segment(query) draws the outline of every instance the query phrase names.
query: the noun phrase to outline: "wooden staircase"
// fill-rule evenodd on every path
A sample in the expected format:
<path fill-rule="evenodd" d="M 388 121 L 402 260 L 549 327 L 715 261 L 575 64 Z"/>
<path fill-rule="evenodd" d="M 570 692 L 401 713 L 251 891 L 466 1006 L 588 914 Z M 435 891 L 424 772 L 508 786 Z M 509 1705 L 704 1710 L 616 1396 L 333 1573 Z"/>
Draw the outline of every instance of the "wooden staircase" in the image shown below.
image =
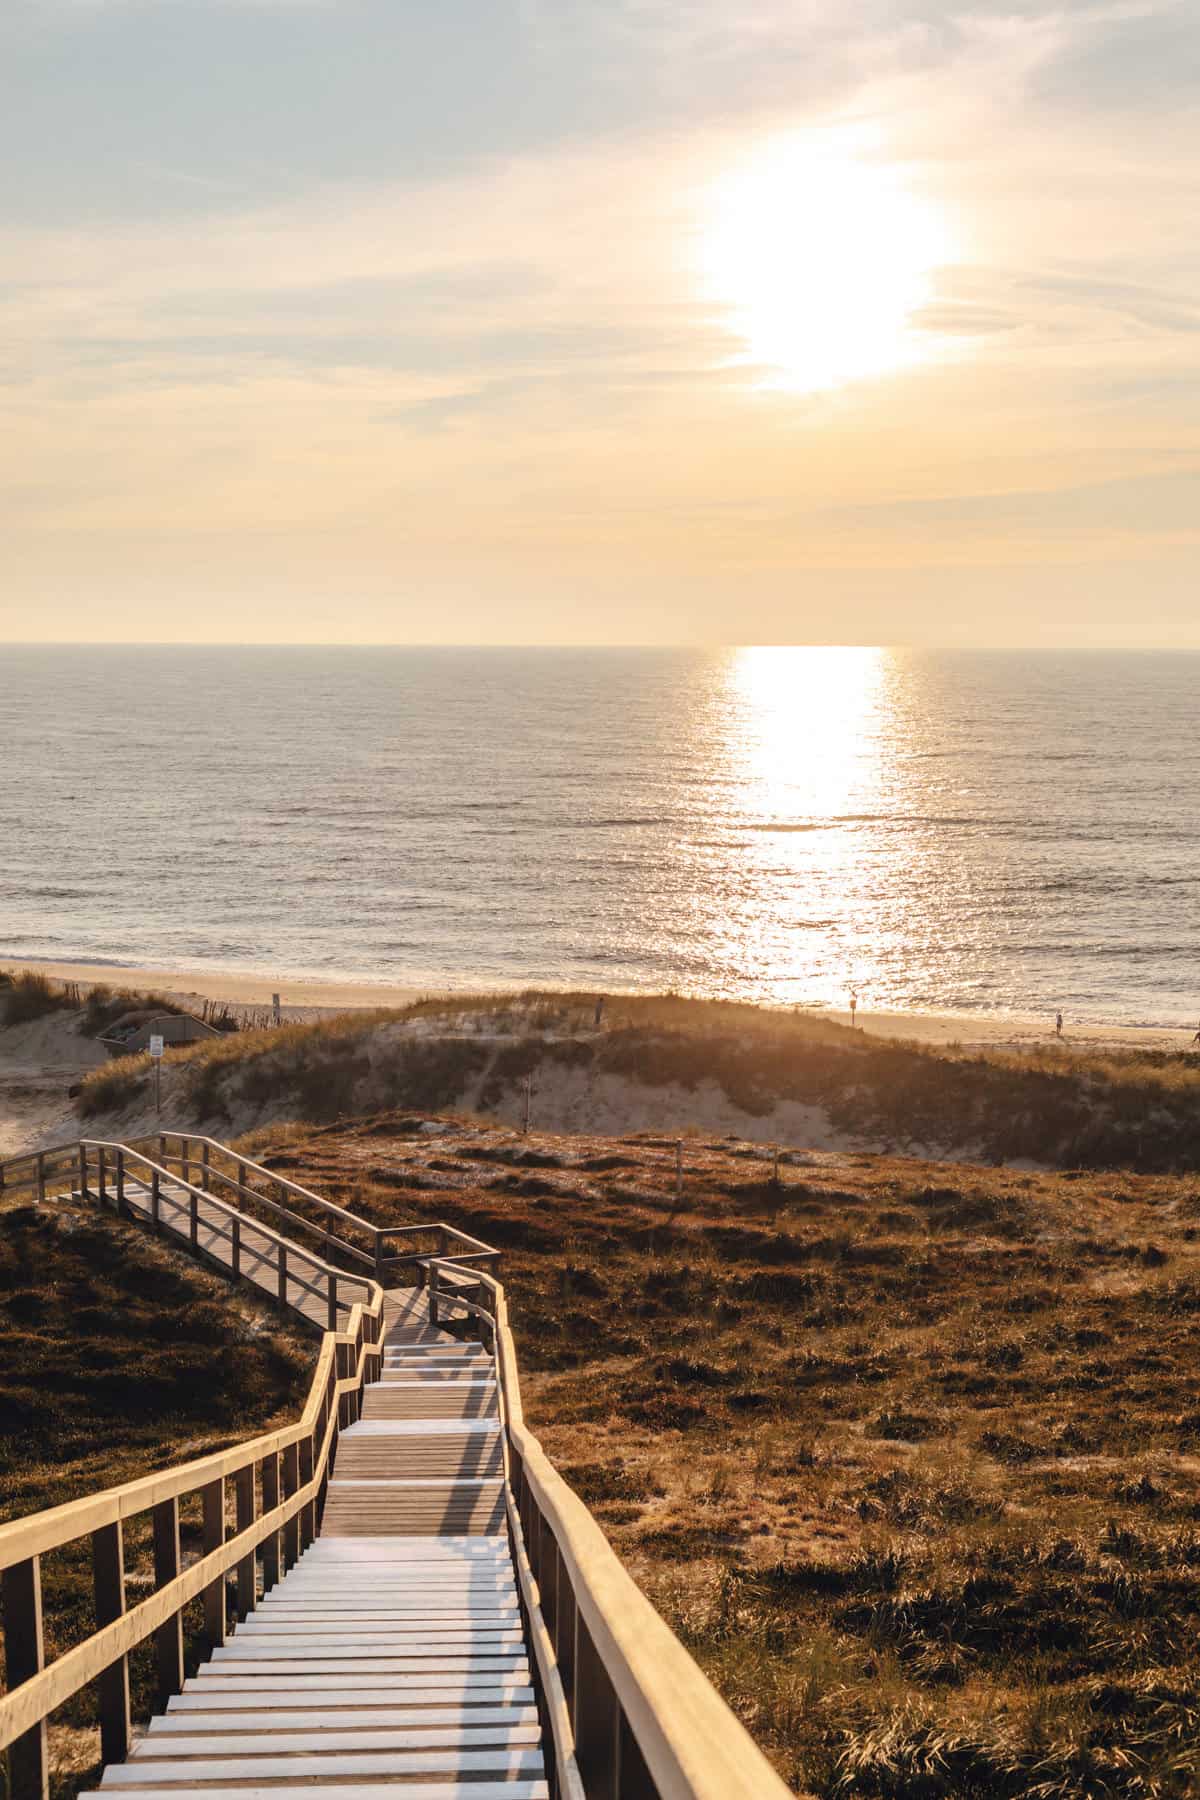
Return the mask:
<path fill-rule="evenodd" d="M 504 1513 L 502 1452 L 494 1364 L 484 1349 L 418 1323 L 403 1292 L 394 1294 L 394 1316 L 409 1318 L 385 1344 L 383 1375 L 364 1389 L 362 1417 L 340 1433 L 318 1539 L 136 1740 L 126 1761 L 106 1767 L 96 1800 L 120 1790 L 157 1800 L 196 1788 L 209 1797 L 304 1793 L 360 1800 L 380 1783 L 399 1784 L 404 1795 L 450 1800 L 544 1800 L 548 1795 L 539 1722 Z"/>

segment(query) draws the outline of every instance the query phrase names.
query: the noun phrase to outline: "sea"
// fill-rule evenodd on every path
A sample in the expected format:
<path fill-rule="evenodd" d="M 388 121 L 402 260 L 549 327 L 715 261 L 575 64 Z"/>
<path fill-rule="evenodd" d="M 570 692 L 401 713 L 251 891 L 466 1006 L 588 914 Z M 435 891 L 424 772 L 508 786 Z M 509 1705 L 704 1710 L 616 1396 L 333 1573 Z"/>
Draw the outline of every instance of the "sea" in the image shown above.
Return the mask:
<path fill-rule="evenodd" d="M 864 1009 L 1053 1015 L 1100 1024 L 1193 1027 L 1200 1014 L 1200 654 L 930 651 L 882 648 L 559 649 L 0 646 L 0 957 L 221 971 L 461 989 L 527 985 L 679 992 L 800 1006 L 843 1007 L 852 988 Z"/>

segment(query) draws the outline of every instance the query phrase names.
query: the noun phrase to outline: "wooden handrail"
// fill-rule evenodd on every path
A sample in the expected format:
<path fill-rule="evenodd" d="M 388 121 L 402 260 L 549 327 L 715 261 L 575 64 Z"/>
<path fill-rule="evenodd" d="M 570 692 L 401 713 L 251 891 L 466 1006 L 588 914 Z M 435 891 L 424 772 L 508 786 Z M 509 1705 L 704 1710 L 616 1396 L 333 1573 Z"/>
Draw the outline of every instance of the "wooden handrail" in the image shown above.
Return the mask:
<path fill-rule="evenodd" d="M 334 1269 L 300 1246 L 256 1226 L 287 1253 L 328 1282 L 331 1315 L 336 1316 L 337 1286 L 345 1282 L 365 1291 L 350 1309 L 346 1327 L 324 1332 L 306 1405 L 297 1421 L 230 1448 L 0 1526 L 0 1572 L 9 1691 L 0 1698 L 0 1750 L 8 1749 L 13 1800 L 42 1800 L 47 1784 L 46 1718 L 93 1681 L 97 1685 L 103 1758 L 111 1762 L 125 1756 L 131 1738 L 127 1656 L 150 1637 L 158 1639 L 160 1699 L 178 1691 L 183 1682 L 182 1609 L 203 1596 L 206 1633 L 213 1643 L 223 1642 L 226 1630 L 226 1578 L 236 1571 L 238 1612 L 242 1617 L 257 1602 L 256 1558 L 261 1555 L 265 1592 L 313 1539 L 338 1431 L 358 1416 L 363 1385 L 380 1373 L 384 1294 L 379 1284 Z M 90 1534 L 97 1595 L 97 1631 L 46 1666 L 42 1628 L 40 1558 Z M 127 1159 L 193 1198 L 201 1192 L 128 1145 L 99 1140 L 85 1140 L 12 1162 L 32 1163 L 39 1185 L 49 1162 L 66 1156 L 88 1181 L 90 1155 L 114 1159 L 118 1201 L 124 1190 Z M 124 1522 L 153 1511 L 156 1589 L 147 1599 L 125 1609 Z M 204 1497 L 204 1555 L 181 1571 L 178 1539 L 179 1499 L 198 1492 Z M 235 1534 L 226 1536 L 227 1482 L 232 1478 L 237 1498 Z M 241 1213 L 207 1194 L 203 1203 L 242 1221 Z M 320 1292 L 293 1271 L 288 1279 L 310 1292 Z M 259 1486 L 263 1511 L 255 1517 Z"/>
<path fill-rule="evenodd" d="M 625 1793 L 653 1793 L 660 1800 L 788 1800 L 790 1792 L 734 1714 L 624 1568 L 590 1511 L 556 1471 L 524 1419 L 515 1351 L 503 1286 L 482 1271 L 478 1280 L 491 1297 L 492 1307 L 452 1294 L 437 1295 L 436 1268 L 431 1297 L 466 1311 L 491 1337 L 501 1405 L 510 1498 L 517 1515 L 523 1546 L 537 1583 L 538 1608 L 552 1644 L 570 1732 L 553 1705 L 547 1708 L 560 1756 L 575 1756 L 587 1800 L 620 1800 Z"/>

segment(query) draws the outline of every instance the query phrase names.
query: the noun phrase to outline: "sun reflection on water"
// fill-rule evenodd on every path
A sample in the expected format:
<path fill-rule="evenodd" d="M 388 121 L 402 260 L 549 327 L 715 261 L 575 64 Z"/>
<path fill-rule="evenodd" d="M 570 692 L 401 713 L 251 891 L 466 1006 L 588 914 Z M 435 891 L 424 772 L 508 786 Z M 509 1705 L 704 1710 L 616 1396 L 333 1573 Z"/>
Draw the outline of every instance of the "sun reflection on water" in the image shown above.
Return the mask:
<path fill-rule="evenodd" d="M 731 988 L 751 982 L 779 1000 L 843 1004 L 849 985 L 868 986 L 881 946 L 871 903 L 872 875 L 867 837 L 855 827 L 895 802 L 897 774 L 886 751 L 887 723 L 893 708 L 896 653 L 876 647 L 759 647 L 732 650 L 719 675 L 727 817 L 737 840 L 739 877 L 709 897 L 709 941 L 728 971 Z"/>
<path fill-rule="evenodd" d="M 878 758 L 871 726 L 877 712 L 886 653 L 877 647 L 752 647 L 737 649 L 730 672 L 730 698 L 735 712 L 741 711 L 743 805 L 747 815 L 784 824 L 803 824 L 861 809 L 865 791 L 873 788 Z"/>

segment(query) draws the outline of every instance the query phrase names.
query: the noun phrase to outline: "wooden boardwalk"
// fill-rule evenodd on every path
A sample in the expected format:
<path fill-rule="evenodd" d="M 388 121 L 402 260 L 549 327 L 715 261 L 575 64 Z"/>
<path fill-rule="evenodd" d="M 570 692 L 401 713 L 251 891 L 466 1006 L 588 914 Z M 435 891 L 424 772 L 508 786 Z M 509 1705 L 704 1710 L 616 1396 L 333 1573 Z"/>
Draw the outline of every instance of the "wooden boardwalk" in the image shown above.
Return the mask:
<path fill-rule="evenodd" d="M 128 1789 L 148 1800 L 198 1787 L 210 1795 L 331 1791 L 341 1800 L 356 1800 L 368 1784 L 399 1782 L 405 1795 L 454 1800 L 541 1800 L 547 1795 L 539 1726 L 505 1522 L 503 1461 L 494 1362 L 486 1351 L 430 1324 L 424 1295 L 411 1288 L 386 1293 L 383 1374 L 365 1389 L 361 1417 L 340 1434 L 317 1540 L 136 1741 L 126 1761 L 106 1767 L 97 1795 Z M 274 1243 L 246 1220 L 240 1231 L 241 1273 L 273 1297 L 278 1293 Z M 159 1189 L 159 1228 L 192 1244 L 190 1192 L 164 1180 Z M 231 1259 L 223 1212 L 199 1200 L 195 1247 L 228 1267 Z M 323 1324 L 326 1302 L 291 1279 L 288 1303 Z M 150 1216 L 150 1188 L 130 1177 L 124 1198 L 134 1211 Z"/>

